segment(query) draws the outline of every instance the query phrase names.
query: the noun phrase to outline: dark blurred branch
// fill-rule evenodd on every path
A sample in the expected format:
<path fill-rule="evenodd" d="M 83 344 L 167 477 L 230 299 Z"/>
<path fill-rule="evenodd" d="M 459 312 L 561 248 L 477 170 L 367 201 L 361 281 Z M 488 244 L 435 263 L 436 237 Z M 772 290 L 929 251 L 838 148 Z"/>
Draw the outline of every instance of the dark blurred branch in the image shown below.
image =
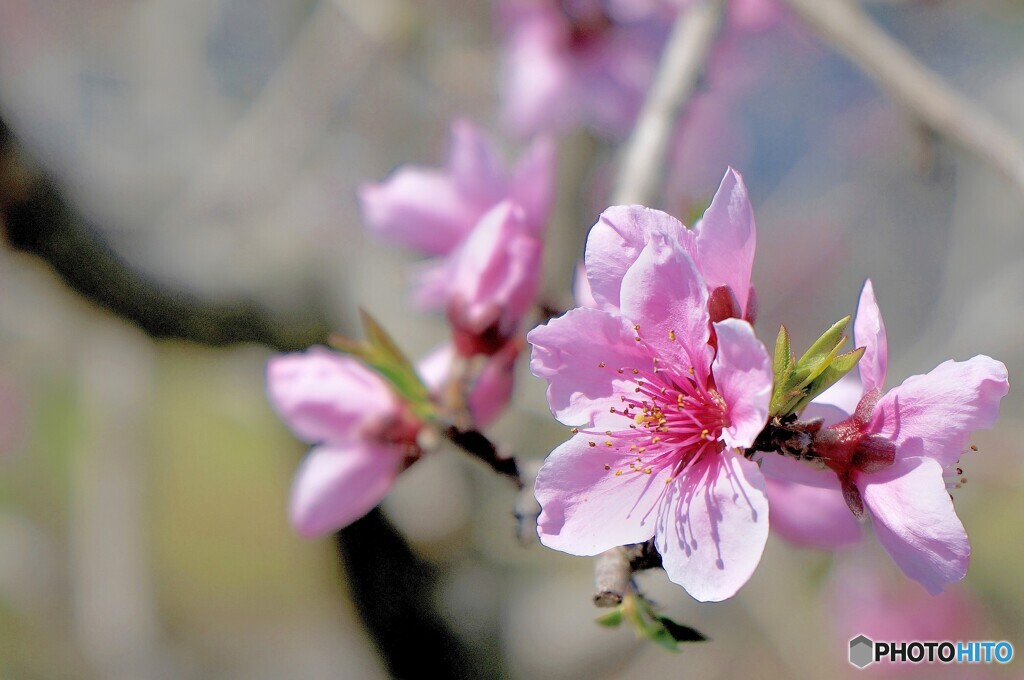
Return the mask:
<path fill-rule="evenodd" d="M 34 255 L 47 264 L 70 288 L 92 302 L 137 326 L 151 337 L 183 340 L 213 347 L 255 342 L 281 351 L 296 350 L 327 341 L 326 315 L 318 314 L 315 321 L 294 325 L 272 318 L 254 302 L 215 305 L 152 282 L 111 251 L 95 231 L 89 228 L 51 180 L 28 167 L 9 128 L 0 120 L 0 223 L 12 248 Z M 470 663 L 471 655 L 437 615 L 432 598 L 436 578 L 432 568 L 418 557 L 377 509 L 338 534 L 338 550 L 351 586 L 351 593 L 368 631 L 392 674 L 397 677 L 478 678 L 487 676 Z"/>
<path fill-rule="evenodd" d="M 184 340 L 210 346 L 223 346 L 241 343 L 257 343 L 283 351 L 296 350 L 326 341 L 328 326 L 323 314 L 317 314 L 315 320 L 292 323 L 271 317 L 257 304 L 246 301 L 227 304 L 211 304 L 197 297 L 167 288 L 147 278 L 111 250 L 97 232 L 89 227 L 62 195 L 52 180 L 25 167 L 15 140 L 6 126 L 0 121 L 0 163 L 4 177 L 0 178 L 0 215 L 8 244 L 13 248 L 38 256 L 70 288 L 90 301 L 137 326 L 151 337 Z"/>
<path fill-rule="evenodd" d="M 858 4 L 850 0 L 785 0 L 786 4 L 818 33 L 821 40 L 843 54 L 895 100 L 932 131 L 996 169 L 1013 183 L 1019 191 L 1024 191 L 1024 143 L 1018 135 L 1006 128 L 986 111 L 955 90 L 937 75 L 922 64 L 902 45 L 877 26 Z"/>
<path fill-rule="evenodd" d="M 500 664 L 496 662 L 489 668 L 479 667 L 434 611 L 433 595 L 437 577 L 433 568 L 415 555 L 377 509 L 337 534 L 338 546 L 352 589 L 352 597 L 363 621 L 379 649 L 393 678 L 483 678 L 501 676 Z"/>
<path fill-rule="evenodd" d="M 635 126 L 625 148 L 611 203 L 652 205 L 660 190 L 672 132 L 682 112 L 696 91 L 712 46 L 717 35 L 724 7 L 724 0 L 701 0 L 680 13 L 662 55 L 655 79 L 647 95 Z"/>

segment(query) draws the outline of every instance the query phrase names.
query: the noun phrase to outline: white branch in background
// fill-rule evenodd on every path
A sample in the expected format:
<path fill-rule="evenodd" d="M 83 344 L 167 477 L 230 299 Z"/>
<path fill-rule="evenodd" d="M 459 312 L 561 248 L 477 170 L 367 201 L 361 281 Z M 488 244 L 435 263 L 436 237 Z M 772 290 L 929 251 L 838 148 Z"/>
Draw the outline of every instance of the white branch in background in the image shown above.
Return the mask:
<path fill-rule="evenodd" d="M 611 203 L 651 205 L 658 196 L 668 152 L 670 136 L 682 111 L 696 90 L 720 24 L 725 0 L 706 0 L 695 4 L 682 12 L 675 22 L 654 81 L 648 93 L 631 136 L 626 145 Z"/>
<path fill-rule="evenodd" d="M 818 33 L 824 42 L 843 54 L 895 100 L 932 131 L 993 167 L 1011 181 L 1019 191 L 1024 192 L 1024 143 L 1019 136 L 1002 125 L 987 112 L 956 91 L 937 75 L 922 64 L 903 46 L 878 27 L 857 3 L 850 0 L 785 0 L 786 4 Z"/>

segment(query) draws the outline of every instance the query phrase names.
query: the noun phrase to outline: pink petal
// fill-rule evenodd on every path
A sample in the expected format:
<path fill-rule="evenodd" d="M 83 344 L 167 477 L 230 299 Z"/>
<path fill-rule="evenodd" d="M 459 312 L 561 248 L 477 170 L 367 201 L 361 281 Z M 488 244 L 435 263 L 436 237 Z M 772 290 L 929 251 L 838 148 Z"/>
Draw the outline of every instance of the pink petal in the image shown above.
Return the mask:
<path fill-rule="evenodd" d="M 594 555 L 617 546 L 646 541 L 654 535 L 656 520 L 655 506 L 667 486 L 662 475 L 634 471 L 628 466 L 637 459 L 628 450 L 588 445 L 595 437 L 580 433 L 562 444 L 549 455 L 538 474 L 535 492 L 542 509 L 538 522 L 538 531 L 542 544 L 574 555 Z"/>
<path fill-rule="evenodd" d="M 696 235 L 696 254 L 694 258 L 710 289 L 725 285 L 731 286 L 742 310 L 746 309 L 751 282 L 753 262 L 756 243 L 756 231 L 752 208 L 740 174 L 729 167 L 709 207 L 693 230 Z"/>
<path fill-rule="evenodd" d="M 858 364 L 864 393 L 883 386 L 887 370 L 887 340 L 885 328 L 876 300 L 871 280 L 867 279 L 861 293 L 854 326 L 854 344 L 858 347 L 865 346 L 865 352 Z"/>
<path fill-rule="evenodd" d="M 729 424 L 723 431 L 722 438 L 727 446 L 745 448 L 751 446 L 767 421 L 773 383 L 773 374 L 771 360 L 764 346 L 756 337 L 750 323 L 734 318 L 714 324 L 718 342 L 718 350 L 712 366 L 712 371 L 718 391 L 726 401 Z"/>
<path fill-rule="evenodd" d="M 656 544 L 663 558 L 663 566 L 670 580 L 684 587 L 690 595 L 699 601 L 720 601 L 730 597 L 749 579 L 760 560 L 768 535 L 769 511 L 763 478 L 756 464 L 732 453 L 723 452 L 697 464 L 671 484 L 659 514 Z"/>
<path fill-rule="evenodd" d="M 450 292 L 454 266 L 456 261 L 456 257 L 441 257 L 427 260 L 413 265 L 411 275 L 413 288 L 412 299 L 415 306 L 421 310 L 428 311 L 443 309 L 448 299 Z"/>
<path fill-rule="evenodd" d="M 629 323 L 619 315 L 588 308 L 577 308 L 534 329 L 528 334 L 527 340 L 533 345 L 531 367 L 533 374 L 548 381 L 547 399 L 552 412 L 559 421 L 570 426 L 600 426 L 604 422 L 617 428 L 622 424 L 622 417 L 610 413 L 609 407 L 621 408 L 620 395 L 633 394 L 635 384 L 616 369 L 652 366 L 652 359 L 634 339 L 635 333 Z"/>
<path fill-rule="evenodd" d="M 772 478 L 765 474 L 765 480 L 771 515 L 771 530 L 786 540 L 798 546 L 831 549 L 842 547 L 858 542 L 861 538 L 862 533 L 860 524 L 850 511 L 844 499 L 836 475 L 830 471 L 820 471 L 823 483 L 830 484 L 829 488 L 804 485 Z M 776 455 L 777 459 L 787 461 L 795 465 L 803 465 L 797 461 Z"/>
<path fill-rule="evenodd" d="M 483 334 L 491 325 L 497 324 L 501 333 L 507 335 L 514 331 L 521 318 L 532 305 L 539 282 L 541 247 L 540 241 L 528 233 L 523 211 L 514 203 L 506 201 L 497 205 L 485 214 L 461 248 L 454 263 L 449 306 L 449 318 L 457 328 Z"/>
<path fill-rule="evenodd" d="M 462 194 L 470 198 L 478 205 L 489 205 L 499 202 L 507 193 L 507 182 L 501 160 L 496 151 L 494 143 L 474 124 L 464 119 L 457 119 L 451 126 L 451 141 L 449 165 L 454 184 Z"/>
<path fill-rule="evenodd" d="M 963 578 L 968 567 L 970 547 L 966 533 L 955 511 L 944 482 L 941 465 L 932 459 L 897 460 L 894 465 L 878 473 L 860 476 L 857 482 L 866 506 L 871 514 L 878 539 L 895 562 L 907 576 L 921 583 L 933 595 L 938 594 L 949 584 Z"/>
<path fill-rule="evenodd" d="M 580 262 L 576 268 L 573 285 L 573 292 L 575 301 L 578 306 L 598 309 L 599 306 L 592 293 L 585 266 Z"/>
<path fill-rule="evenodd" d="M 799 461 L 774 452 L 762 454 L 758 462 L 764 477 L 799 485 L 825 489 L 840 489 L 836 475 L 832 470 L 816 468 L 810 463 Z"/>
<path fill-rule="evenodd" d="M 813 400 L 805 409 L 801 415 L 804 419 L 823 418 L 826 426 L 843 420 L 854 413 L 864 393 L 863 388 L 856 376 L 848 374 Z"/>
<path fill-rule="evenodd" d="M 554 204 L 557 181 L 556 173 L 557 169 L 556 146 L 553 139 L 545 136 L 536 140 L 527 150 L 516 165 L 511 180 L 511 199 L 523 206 L 532 235 L 539 237 L 542 235 Z"/>
<path fill-rule="evenodd" d="M 382 379 L 354 359 L 339 355 L 323 348 L 314 347 L 304 352 L 271 357 L 267 365 L 267 386 L 269 398 L 276 411 L 298 437 L 309 443 L 348 441 L 386 422 L 400 408 L 396 398 Z"/>
<path fill-rule="evenodd" d="M 912 376 L 882 397 L 876 406 L 869 429 L 896 442 L 898 458 L 923 457 L 933 458 L 943 467 L 954 464 L 969 443 L 970 436 L 975 430 L 992 428 L 997 418 L 1000 400 L 1007 394 L 1009 387 L 1006 366 L 1000 362 L 980 354 L 966 362 L 946 361 L 925 375 Z"/>
<path fill-rule="evenodd" d="M 706 378 L 712 357 L 712 350 L 708 344 L 709 337 L 708 292 L 691 259 L 676 242 L 658 234 L 644 248 L 622 279 L 621 302 L 622 315 L 639 327 L 636 333 L 659 357 L 678 371 L 685 371 L 692 367 L 699 378 Z"/>
<path fill-rule="evenodd" d="M 514 366 L 522 344 L 515 342 L 508 344 L 495 355 L 488 357 L 473 386 L 469 399 L 469 405 L 475 427 L 483 428 L 489 426 L 499 416 L 511 399 L 514 385 Z M 433 351 L 417 363 L 415 368 L 430 392 L 437 394 L 448 380 L 456 349 L 452 344 L 446 343 Z"/>
<path fill-rule="evenodd" d="M 429 255 L 446 254 L 455 248 L 475 224 L 484 209 L 467 202 L 447 174 L 436 170 L 412 166 L 399 169 L 384 183 L 365 185 L 360 189 L 359 196 L 363 217 L 371 231 L 381 237 Z"/>
<path fill-rule="evenodd" d="M 304 536 L 313 538 L 341 529 L 363 516 L 379 503 L 389 490 L 403 463 L 404 455 L 400 447 L 372 443 L 356 439 L 343 446 L 317 446 L 309 453 L 297 472 L 293 485 L 290 507 L 291 521 L 296 530 Z"/>
<path fill-rule="evenodd" d="M 678 220 L 663 212 L 639 206 L 614 206 L 605 210 L 591 230 L 586 244 L 585 265 L 593 296 L 603 309 L 613 310 L 619 308 L 622 279 L 650 240 L 653 234 L 668 234 L 686 245 L 692 241 L 692 236 Z"/>

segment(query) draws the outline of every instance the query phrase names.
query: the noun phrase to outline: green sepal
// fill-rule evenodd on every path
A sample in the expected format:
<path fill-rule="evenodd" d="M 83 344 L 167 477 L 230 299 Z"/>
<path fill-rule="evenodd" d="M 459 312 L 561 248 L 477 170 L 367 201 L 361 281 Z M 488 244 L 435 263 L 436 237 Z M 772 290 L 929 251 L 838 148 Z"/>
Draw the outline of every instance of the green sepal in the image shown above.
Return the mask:
<path fill-rule="evenodd" d="M 423 383 L 412 364 L 385 330 L 366 310 L 360 308 L 359 313 L 365 337 L 364 341 L 356 341 L 340 336 L 332 336 L 329 341 L 330 345 L 339 351 L 359 359 L 388 382 L 410 407 L 414 414 L 423 419 L 432 419 L 436 417 L 436 410 L 427 388 Z"/>

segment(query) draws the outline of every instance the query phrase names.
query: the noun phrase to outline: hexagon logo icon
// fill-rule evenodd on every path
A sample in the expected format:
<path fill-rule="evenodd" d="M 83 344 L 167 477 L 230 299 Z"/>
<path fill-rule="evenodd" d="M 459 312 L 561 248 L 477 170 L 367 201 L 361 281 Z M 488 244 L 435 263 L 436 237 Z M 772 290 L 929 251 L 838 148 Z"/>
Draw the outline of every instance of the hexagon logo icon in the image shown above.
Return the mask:
<path fill-rule="evenodd" d="M 874 661 L 873 647 L 874 645 L 873 641 L 864 635 L 860 635 L 850 640 L 849 645 L 849 659 L 850 663 L 859 668 L 863 669 Z"/>

